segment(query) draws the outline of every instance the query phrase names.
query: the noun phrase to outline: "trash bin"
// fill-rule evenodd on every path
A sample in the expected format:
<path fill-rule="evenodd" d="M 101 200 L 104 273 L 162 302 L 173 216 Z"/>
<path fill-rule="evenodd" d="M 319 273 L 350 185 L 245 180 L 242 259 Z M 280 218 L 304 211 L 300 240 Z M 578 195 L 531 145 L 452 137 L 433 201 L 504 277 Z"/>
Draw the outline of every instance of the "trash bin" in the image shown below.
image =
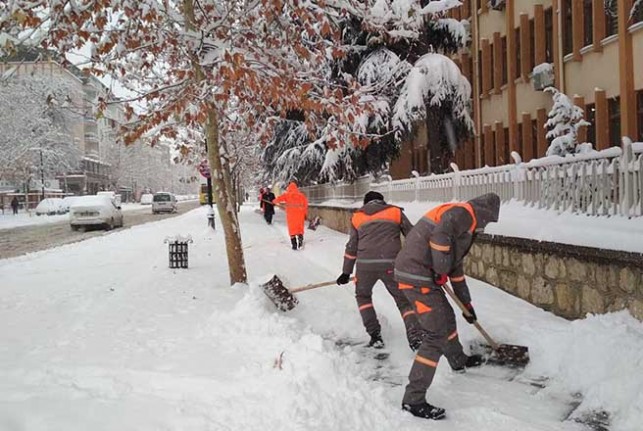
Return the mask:
<path fill-rule="evenodd" d="M 179 236 L 175 237 L 167 238 L 163 241 L 169 244 L 169 268 L 188 268 L 188 244 L 192 242 L 191 237 L 184 237 Z"/>

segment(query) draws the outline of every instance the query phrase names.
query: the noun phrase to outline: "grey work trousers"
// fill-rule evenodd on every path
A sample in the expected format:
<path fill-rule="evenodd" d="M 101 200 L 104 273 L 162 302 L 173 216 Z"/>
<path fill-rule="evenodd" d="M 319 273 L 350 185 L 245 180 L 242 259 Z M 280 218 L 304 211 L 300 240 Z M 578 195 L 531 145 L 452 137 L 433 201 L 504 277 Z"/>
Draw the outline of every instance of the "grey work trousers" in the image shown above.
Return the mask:
<path fill-rule="evenodd" d="M 444 355 L 452 368 L 460 368 L 465 365 L 467 358 L 458 337 L 455 316 L 454 312 L 443 291 L 439 288 L 424 288 L 407 286 L 402 291 L 417 313 L 417 318 L 424 332 L 424 337 L 409 374 L 409 380 L 403 399 L 404 404 L 420 404 L 426 402 L 426 392 L 432 383 L 440 356 Z"/>
<path fill-rule="evenodd" d="M 410 343 L 423 336 L 423 334 L 417 319 L 415 312 L 405 296 L 398 288 L 391 269 L 387 270 L 371 271 L 360 269 L 358 268 L 356 272 L 355 291 L 356 300 L 365 329 L 368 334 L 371 335 L 381 332 L 381 328 L 373 305 L 372 296 L 373 288 L 377 281 L 381 280 L 390 294 L 393 298 L 402 316 L 405 325 L 407 338 Z"/>

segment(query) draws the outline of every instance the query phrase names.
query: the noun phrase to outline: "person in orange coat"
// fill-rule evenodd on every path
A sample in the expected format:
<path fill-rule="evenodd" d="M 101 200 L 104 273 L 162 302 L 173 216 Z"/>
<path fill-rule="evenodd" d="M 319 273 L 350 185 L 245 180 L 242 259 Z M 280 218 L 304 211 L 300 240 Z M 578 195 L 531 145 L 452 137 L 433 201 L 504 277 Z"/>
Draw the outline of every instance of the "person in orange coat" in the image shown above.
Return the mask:
<path fill-rule="evenodd" d="M 291 239 L 292 249 L 295 250 L 302 248 L 303 242 L 304 226 L 308 208 L 308 201 L 305 195 L 301 193 L 295 183 L 291 182 L 288 186 L 285 193 L 276 198 L 273 202 L 278 205 L 283 204 L 285 208 L 289 234 Z"/>

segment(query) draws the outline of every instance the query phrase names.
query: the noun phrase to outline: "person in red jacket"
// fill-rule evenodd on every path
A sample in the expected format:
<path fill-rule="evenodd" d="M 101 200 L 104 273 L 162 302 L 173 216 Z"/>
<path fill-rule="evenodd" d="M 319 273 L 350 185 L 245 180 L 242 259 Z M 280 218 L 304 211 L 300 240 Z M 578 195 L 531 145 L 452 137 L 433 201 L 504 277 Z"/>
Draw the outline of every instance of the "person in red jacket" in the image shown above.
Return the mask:
<path fill-rule="evenodd" d="M 308 202 L 306 196 L 300 192 L 296 184 L 292 181 L 288 186 L 285 193 L 274 199 L 273 203 L 278 204 L 284 204 L 289 234 L 291 239 L 292 249 L 295 250 L 302 248 L 304 237 L 304 226 L 308 208 Z"/>

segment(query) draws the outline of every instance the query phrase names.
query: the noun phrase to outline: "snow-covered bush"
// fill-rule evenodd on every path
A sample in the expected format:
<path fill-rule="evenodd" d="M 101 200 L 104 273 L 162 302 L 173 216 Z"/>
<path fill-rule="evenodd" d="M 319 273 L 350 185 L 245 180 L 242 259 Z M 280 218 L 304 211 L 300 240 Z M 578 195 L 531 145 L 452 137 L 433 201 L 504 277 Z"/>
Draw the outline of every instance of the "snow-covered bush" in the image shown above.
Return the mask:
<path fill-rule="evenodd" d="M 568 154 L 575 154 L 579 152 L 587 152 L 589 146 L 585 145 L 579 146 L 578 137 L 578 130 L 582 127 L 589 126 L 588 122 L 584 120 L 584 113 L 583 109 L 573 104 L 572 100 L 566 95 L 553 87 L 549 87 L 544 90 L 551 93 L 553 98 L 554 104 L 548 115 L 548 120 L 544 126 L 549 130 L 546 135 L 550 142 L 546 155 L 551 156 L 555 155 L 560 156 L 564 156 Z"/>

